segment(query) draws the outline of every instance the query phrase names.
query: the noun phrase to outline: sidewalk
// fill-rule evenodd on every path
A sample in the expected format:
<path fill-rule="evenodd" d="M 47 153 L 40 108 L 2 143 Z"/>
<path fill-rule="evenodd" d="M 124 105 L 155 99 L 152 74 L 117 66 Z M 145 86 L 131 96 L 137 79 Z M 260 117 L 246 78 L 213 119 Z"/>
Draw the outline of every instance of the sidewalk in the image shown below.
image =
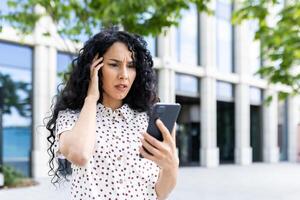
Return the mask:
<path fill-rule="evenodd" d="M 186 168 L 180 168 L 178 182 L 177 186 L 168 200 L 300 200 L 300 164 L 286 163 L 281 163 L 279 164 L 254 164 L 249 166 L 223 165 L 217 168 L 209 169 L 200 167 Z M 66 200 L 69 198 L 66 194 L 68 189 L 68 185 L 63 185 L 57 190 L 51 185 L 49 179 L 39 179 L 40 185 L 33 187 L 20 189 L 0 190 L 0 200 Z"/>

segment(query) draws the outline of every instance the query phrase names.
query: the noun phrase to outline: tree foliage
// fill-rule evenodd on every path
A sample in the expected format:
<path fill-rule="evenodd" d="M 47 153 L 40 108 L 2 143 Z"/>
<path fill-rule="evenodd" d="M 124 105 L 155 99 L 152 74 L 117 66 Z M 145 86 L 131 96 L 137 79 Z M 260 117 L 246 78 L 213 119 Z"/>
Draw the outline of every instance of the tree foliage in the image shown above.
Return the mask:
<path fill-rule="evenodd" d="M 268 79 L 270 83 L 280 83 L 286 85 L 291 86 L 294 94 L 299 94 L 300 92 L 300 35 L 300 1 L 288 1 L 284 6 L 283 1 L 273 0 L 244 0 L 240 9 L 235 12 L 233 18 L 233 22 L 237 24 L 245 20 L 256 20 L 259 24 L 258 29 L 255 35 L 255 39 L 260 41 L 261 45 L 261 51 L 262 59 L 269 61 L 264 63 L 262 68 L 257 72 Z M 276 15 L 276 19 L 270 17 L 271 16 L 271 12 L 275 7 L 279 7 L 282 6 L 282 7 Z M 278 98 L 283 99 L 287 97 L 288 93 L 280 92 Z M 276 24 L 271 23 L 277 19 L 278 20 Z"/>
<path fill-rule="evenodd" d="M 181 11 L 189 9 L 189 4 L 196 4 L 199 12 L 205 11 L 210 13 L 209 4 L 210 0 L 107 0 L 6 0 L 11 10 L 7 13 L 2 13 L 0 17 L 12 26 L 23 33 L 32 33 L 36 23 L 43 15 L 51 16 L 52 20 L 57 26 L 58 33 L 63 37 L 78 41 L 80 35 L 89 35 L 93 34 L 94 30 L 100 30 L 101 27 L 108 27 L 114 25 L 120 25 L 126 30 L 143 35 L 157 35 L 165 30 L 165 28 L 178 24 L 181 17 Z M 300 72 L 299 68 L 300 50 L 300 0 L 285 0 L 289 2 L 277 14 L 278 23 L 271 25 L 269 22 L 272 8 L 279 5 L 284 0 L 237 0 L 239 5 L 237 10 L 233 13 L 233 23 L 238 24 L 245 20 L 256 20 L 259 25 L 254 39 L 261 41 L 262 53 L 261 51 L 262 59 L 269 62 L 264 62 L 264 66 L 258 72 L 271 83 L 280 83 L 291 86 L 294 94 L 300 93 Z M 34 6 L 39 5 L 45 9 L 44 15 L 34 11 Z M 287 93 L 280 93 L 280 97 L 286 97 Z"/>
<path fill-rule="evenodd" d="M 32 98 L 31 97 L 31 88 L 29 83 L 13 81 L 9 75 L 5 75 L 0 72 L 0 86 L 2 86 L 3 109 L 3 114 L 11 114 L 13 108 L 17 110 L 18 113 L 22 116 L 27 117 L 31 116 L 31 107 L 30 103 Z M 22 94 L 19 93 L 24 93 Z"/>

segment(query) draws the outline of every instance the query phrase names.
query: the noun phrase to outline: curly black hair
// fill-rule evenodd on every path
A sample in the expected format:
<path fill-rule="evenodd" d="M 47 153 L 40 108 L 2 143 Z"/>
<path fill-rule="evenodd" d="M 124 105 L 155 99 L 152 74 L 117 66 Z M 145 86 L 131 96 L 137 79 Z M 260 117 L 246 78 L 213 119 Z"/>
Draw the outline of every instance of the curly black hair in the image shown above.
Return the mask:
<path fill-rule="evenodd" d="M 130 108 L 140 112 L 149 112 L 149 111 L 153 104 L 159 101 L 156 90 L 156 84 L 157 85 L 155 73 L 153 67 L 153 62 L 151 54 L 147 48 L 147 44 L 141 36 L 123 31 L 119 31 L 114 29 L 110 29 L 101 31 L 88 40 L 80 50 L 78 55 L 72 62 L 72 68 L 65 86 L 55 97 L 56 102 L 52 104 L 51 108 L 52 114 L 47 122 L 46 127 L 50 134 L 47 139 L 51 146 L 47 150 L 50 157 L 49 163 L 50 169 L 48 173 L 52 178 L 52 183 L 54 184 L 60 182 L 63 178 L 67 181 L 66 174 L 71 173 L 66 171 L 66 166 L 70 165 L 67 160 L 62 162 L 66 164 L 58 163 L 57 167 L 54 162 L 56 161 L 54 149 L 56 121 L 59 112 L 67 109 L 80 111 L 83 106 L 85 97 L 86 99 L 90 77 L 90 66 L 94 57 L 98 54 L 101 58 L 111 46 L 116 42 L 121 42 L 125 44 L 131 52 L 133 61 L 136 68 L 136 77 L 130 90 L 126 97 L 123 100 L 123 104 L 126 103 Z M 99 74 L 99 84 L 100 96 L 98 103 L 103 101 L 102 78 L 101 68 Z"/>

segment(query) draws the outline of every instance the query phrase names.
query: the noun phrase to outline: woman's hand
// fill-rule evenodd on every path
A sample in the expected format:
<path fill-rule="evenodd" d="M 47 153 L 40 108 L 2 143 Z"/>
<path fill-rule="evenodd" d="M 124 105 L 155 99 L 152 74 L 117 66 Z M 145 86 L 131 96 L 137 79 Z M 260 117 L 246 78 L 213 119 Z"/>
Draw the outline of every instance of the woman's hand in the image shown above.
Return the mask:
<path fill-rule="evenodd" d="M 98 81 L 99 77 L 98 76 L 98 72 L 103 65 L 103 57 L 98 58 L 99 55 L 97 54 L 94 58 L 91 65 L 90 70 L 90 80 L 87 95 L 88 98 L 90 99 L 90 98 L 96 101 L 97 102 L 100 97 L 99 87 L 98 85 Z"/>
<path fill-rule="evenodd" d="M 179 160 L 176 149 L 176 134 L 175 127 L 174 127 L 171 135 L 169 131 L 162 122 L 160 119 L 156 120 L 156 124 L 163 136 L 163 140 L 162 142 L 153 137 L 147 133 L 143 133 L 144 138 L 141 139 L 143 147 L 140 146 L 140 152 L 143 157 L 153 161 L 154 162 L 163 170 L 166 171 L 177 173 L 179 162 Z M 144 150 L 143 146 L 146 149 L 153 155 L 151 155 Z"/>

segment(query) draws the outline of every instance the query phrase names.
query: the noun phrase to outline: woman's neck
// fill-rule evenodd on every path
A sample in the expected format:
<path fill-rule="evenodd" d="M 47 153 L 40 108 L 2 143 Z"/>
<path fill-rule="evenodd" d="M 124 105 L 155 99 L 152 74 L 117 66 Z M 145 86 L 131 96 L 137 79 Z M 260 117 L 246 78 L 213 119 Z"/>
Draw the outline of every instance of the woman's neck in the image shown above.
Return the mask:
<path fill-rule="evenodd" d="M 121 107 L 122 105 L 122 101 L 118 101 L 116 100 L 114 101 L 110 100 L 106 100 L 104 98 L 102 104 L 106 107 L 111 108 L 113 111 Z"/>

